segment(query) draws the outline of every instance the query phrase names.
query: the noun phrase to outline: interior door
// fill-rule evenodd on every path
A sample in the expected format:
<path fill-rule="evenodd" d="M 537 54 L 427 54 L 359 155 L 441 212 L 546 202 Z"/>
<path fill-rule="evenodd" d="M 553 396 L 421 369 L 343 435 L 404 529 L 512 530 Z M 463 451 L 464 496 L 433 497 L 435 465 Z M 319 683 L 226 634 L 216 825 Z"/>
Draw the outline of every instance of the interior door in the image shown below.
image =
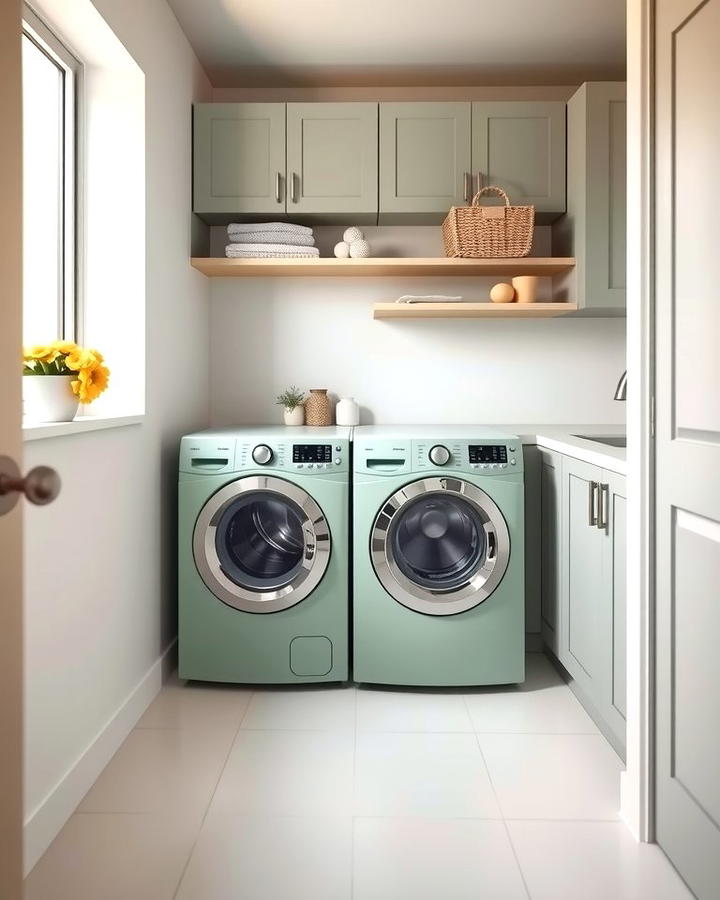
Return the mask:
<path fill-rule="evenodd" d="M 720 724 L 718 636 L 720 632 L 720 407 L 720 285 L 717 272 L 717 201 L 720 196 L 720 106 L 717 93 L 720 82 L 720 0 L 656 0 L 656 252 L 655 256 L 656 366 L 656 824 L 657 839 L 699 900 L 717 898 L 720 881 L 720 778 L 717 771 Z"/>
<path fill-rule="evenodd" d="M 21 118 L 20 3 L 1 3 L 0 8 L 0 119 L 4 123 L 0 133 L 0 195 L 3 199 L 3 214 L 0 218 L 0 271 L 2 275 L 2 321 L 0 336 L 0 455 L 21 463 L 21 381 L 19 375 L 19 348 L 21 344 L 21 238 L 22 216 Z M 0 723 L 0 896 L 9 900 L 20 900 L 22 893 L 22 829 L 22 505 L 17 503 L 12 511 L 0 517 Z"/>
<path fill-rule="evenodd" d="M 287 103 L 287 210 L 289 217 L 295 214 L 306 215 L 347 214 L 359 222 L 376 222 L 378 203 L 378 107 L 376 103 L 349 102 L 345 103 Z"/>

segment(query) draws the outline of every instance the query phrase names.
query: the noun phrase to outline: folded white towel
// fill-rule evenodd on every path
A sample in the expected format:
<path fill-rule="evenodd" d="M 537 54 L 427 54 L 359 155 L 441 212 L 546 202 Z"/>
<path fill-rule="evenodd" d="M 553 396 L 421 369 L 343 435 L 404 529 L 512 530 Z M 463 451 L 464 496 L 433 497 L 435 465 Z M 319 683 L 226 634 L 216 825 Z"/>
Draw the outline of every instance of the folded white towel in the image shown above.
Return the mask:
<path fill-rule="evenodd" d="M 229 236 L 236 234 L 244 234 L 258 232 L 287 232 L 312 236 L 312 229 L 308 227 L 286 222 L 271 222 L 269 223 L 232 223 L 227 226 L 227 232 Z"/>
<path fill-rule="evenodd" d="M 431 295 L 403 295 L 394 302 L 399 303 L 422 303 L 445 302 L 459 302 L 463 301 L 463 296 Z"/>
<path fill-rule="evenodd" d="M 243 232 L 233 233 L 229 235 L 229 241 L 233 244 L 244 245 L 265 243 L 271 240 L 274 245 L 291 245 L 296 246 L 311 247 L 315 245 L 315 241 L 313 235 L 308 235 L 286 231 L 268 232 L 252 231 L 254 232 Z"/>
<path fill-rule="evenodd" d="M 225 255 L 229 258 L 319 258 L 319 248 L 282 244 L 240 244 L 234 243 L 226 246 Z"/>

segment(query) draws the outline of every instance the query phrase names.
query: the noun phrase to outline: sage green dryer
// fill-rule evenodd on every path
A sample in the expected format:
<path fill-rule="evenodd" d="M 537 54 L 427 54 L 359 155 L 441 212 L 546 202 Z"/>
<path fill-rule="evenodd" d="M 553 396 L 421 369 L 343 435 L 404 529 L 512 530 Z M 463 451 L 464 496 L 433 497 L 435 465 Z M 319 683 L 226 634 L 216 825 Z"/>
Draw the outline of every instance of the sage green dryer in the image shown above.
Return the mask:
<path fill-rule="evenodd" d="M 349 586 L 350 428 L 269 427 L 208 431 L 182 437 L 179 471 L 179 673 L 182 678 L 217 682 L 284 683 L 343 681 L 348 679 Z"/>
<path fill-rule="evenodd" d="M 524 489 L 522 448 L 517 437 L 472 426 L 375 427 L 361 426 L 354 429 L 354 534 L 353 655 L 354 677 L 357 682 L 423 686 L 453 686 L 516 683 L 524 680 L 525 631 L 524 612 Z"/>

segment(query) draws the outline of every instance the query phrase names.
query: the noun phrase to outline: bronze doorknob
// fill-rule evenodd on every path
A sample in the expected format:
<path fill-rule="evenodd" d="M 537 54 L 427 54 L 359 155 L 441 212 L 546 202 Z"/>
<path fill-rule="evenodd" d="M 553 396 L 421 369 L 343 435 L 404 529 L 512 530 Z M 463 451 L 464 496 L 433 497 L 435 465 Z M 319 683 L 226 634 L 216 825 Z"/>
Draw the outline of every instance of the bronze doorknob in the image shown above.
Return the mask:
<path fill-rule="evenodd" d="M 27 500 L 35 505 L 46 505 L 54 501 L 60 493 L 61 485 L 61 480 L 56 470 L 47 466 L 39 466 L 32 469 L 23 477 L 14 461 L 8 457 L 0 457 L 0 515 L 7 513 L 15 506 L 21 494 L 25 496 Z"/>

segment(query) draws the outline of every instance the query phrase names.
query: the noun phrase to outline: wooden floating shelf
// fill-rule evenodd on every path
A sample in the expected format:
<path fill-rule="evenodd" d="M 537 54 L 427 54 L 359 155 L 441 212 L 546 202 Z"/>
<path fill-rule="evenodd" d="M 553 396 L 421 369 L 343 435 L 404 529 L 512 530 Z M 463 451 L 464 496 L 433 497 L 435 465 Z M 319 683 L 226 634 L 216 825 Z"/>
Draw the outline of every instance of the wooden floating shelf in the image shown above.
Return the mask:
<path fill-rule="evenodd" d="M 209 277 L 308 276 L 322 277 L 327 276 L 468 276 L 527 275 L 552 276 L 571 270 L 575 265 L 575 259 L 562 257 L 531 257 L 503 259 L 417 258 L 370 258 L 364 259 L 308 258 L 290 259 L 285 258 L 239 259 L 195 257 L 191 259 L 192 266 Z"/>
<path fill-rule="evenodd" d="M 492 318 L 544 318 L 561 316 L 578 311 L 578 303 L 562 302 L 507 303 L 503 304 L 487 302 L 419 303 L 391 303 L 374 303 L 373 319 L 400 319 L 443 318 L 447 319 Z"/>

